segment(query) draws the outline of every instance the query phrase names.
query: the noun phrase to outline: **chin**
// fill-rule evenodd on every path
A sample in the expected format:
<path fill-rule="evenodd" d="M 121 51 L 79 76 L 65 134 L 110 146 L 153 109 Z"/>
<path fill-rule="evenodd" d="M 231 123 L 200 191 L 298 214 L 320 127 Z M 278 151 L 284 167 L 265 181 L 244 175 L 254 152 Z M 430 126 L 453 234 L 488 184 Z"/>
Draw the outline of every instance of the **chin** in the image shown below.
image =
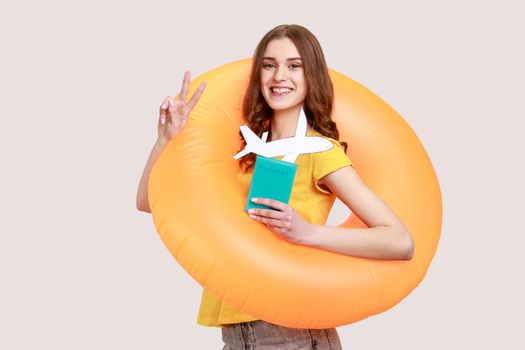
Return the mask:
<path fill-rule="evenodd" d="M 275 111 L 284 111 L 297 108 L 300 108 L 300 105 L 294 105 L 290 106 L 276 106 L 275 108 L 273 107 L 271 108 Z"/>
<path fill-rule="evenodd" d="M 295 103 L 291 104 L 287 103 L 286 104 L 282 103 L 273 103 L 273 101 L 270 101 L 266 100 L 267 103 L 270 108 L 275 111 L 282 111 L 295 108 L 300 107 L 301 104 L 299 103 Z"/>

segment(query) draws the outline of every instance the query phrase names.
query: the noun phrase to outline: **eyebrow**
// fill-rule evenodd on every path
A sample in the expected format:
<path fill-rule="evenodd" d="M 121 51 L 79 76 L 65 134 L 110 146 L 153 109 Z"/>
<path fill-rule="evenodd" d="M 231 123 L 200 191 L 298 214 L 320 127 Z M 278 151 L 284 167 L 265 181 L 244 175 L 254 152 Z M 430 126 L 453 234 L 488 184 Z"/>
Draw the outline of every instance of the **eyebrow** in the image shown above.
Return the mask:
<path fill-rule="evenodd" d="M 288 58 L 286 59 L 287 61 L 300 60 L 302 61 L 301 57 L 291 57 L 293 58 Z M 273 57 L 263 57 L 263 59 L 276 61 L 277 60 Z"/>

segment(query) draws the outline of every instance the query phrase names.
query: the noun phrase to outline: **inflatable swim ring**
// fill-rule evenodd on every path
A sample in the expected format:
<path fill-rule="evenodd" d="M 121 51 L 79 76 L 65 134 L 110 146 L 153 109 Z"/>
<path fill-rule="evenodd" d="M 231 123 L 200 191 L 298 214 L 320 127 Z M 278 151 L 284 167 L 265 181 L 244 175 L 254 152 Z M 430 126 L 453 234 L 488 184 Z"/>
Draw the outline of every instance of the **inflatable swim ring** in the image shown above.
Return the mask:
<path fill-rule="evenodd" d="M 410 127 L 391 107 L 367 89 L 341 74 L 330 70 L 335 92 L 334 119 L 337 123 L 341 140 L 349 142 L 348 155 L 364 182 L 388 204 L 412 233 L 415 244 L 414 257 L 409 261 L 385 261 L 351 257 L 306 246 L 294 245 L 278 237 L 244 213 L 245 196 L 237 184 L 238 163 L 232 157 L 240 148 L 239 126 L 244 123 L 241 116 L 241 106 L 251 67 L 251 59 L 228 64 L 204 74 L 191 83 L 190 96 L 201 81 L 208 81 L 206 90 L 193 111 L 185 128 L 165 149 L 154 166 L 149 181 L 149 197 L 154 223 L 161 239 L 173 256 L 197 282 L 237 309 L 274 324 L 298 328 L 325 328 L 349 324 L 386 310 L 398 303 L 419 284 L 426 272 L 436 250 L 440 235 L 442 206 L 439 185 L 427 153 Z M 354 214 L 341 227 L 366 227 Z"/>

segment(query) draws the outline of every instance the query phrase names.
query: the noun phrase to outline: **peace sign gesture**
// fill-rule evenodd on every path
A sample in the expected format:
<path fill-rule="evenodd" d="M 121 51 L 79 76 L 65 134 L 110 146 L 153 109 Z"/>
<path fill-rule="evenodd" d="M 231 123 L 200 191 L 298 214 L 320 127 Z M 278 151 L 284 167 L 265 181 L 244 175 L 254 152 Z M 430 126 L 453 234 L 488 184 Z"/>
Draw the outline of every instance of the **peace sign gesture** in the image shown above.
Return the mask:
<path fill-rule="evenodd" d="M 186 71 L 184 75 L 183 84 L 178 99 L 175 100 L 169 96 L 164 100 L 160 108 L 158 126 L 158 142 L 164 145 L 167 145 L 171 139 L 177 135 L 184 127 L 192 110 L 200 98 L 206 86 L 206 82 L 201 83 L 191 98 L 186 102 L 190 81 L 190 71 Z"/>

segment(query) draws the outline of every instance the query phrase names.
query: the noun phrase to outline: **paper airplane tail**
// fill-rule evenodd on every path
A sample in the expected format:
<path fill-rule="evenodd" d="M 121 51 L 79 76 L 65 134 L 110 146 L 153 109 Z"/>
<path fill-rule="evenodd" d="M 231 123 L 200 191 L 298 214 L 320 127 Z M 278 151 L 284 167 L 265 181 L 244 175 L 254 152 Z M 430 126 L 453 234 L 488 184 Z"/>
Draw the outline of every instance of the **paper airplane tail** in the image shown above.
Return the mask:
<path fill-rule="evenodd" d="M 236 154 L 233 158 L 236 159 L 240 158 L 249 153 L 254 149 L 260 149 L 260 145 L 265 143 L 246 125 L 242 125 L 240 128 L 242 134 L 246 142 L 246 145 L 245 149 Z M 266 138 L 268 134 L 262 136 Z"/>
<path fill-rule="evenodd" d="M 243 124 L 240 128 L 242 134 L 247 144 L 251 144 L 251 145 L 263 143 L 261 139 L 247 126 Z"/>
<path fill-rule="evenodd" d="M 239 152 L 235 155 L 234 155 L 233 159 L 238 159 L 251 152 L 246 149 L 243 150 Z"/>

